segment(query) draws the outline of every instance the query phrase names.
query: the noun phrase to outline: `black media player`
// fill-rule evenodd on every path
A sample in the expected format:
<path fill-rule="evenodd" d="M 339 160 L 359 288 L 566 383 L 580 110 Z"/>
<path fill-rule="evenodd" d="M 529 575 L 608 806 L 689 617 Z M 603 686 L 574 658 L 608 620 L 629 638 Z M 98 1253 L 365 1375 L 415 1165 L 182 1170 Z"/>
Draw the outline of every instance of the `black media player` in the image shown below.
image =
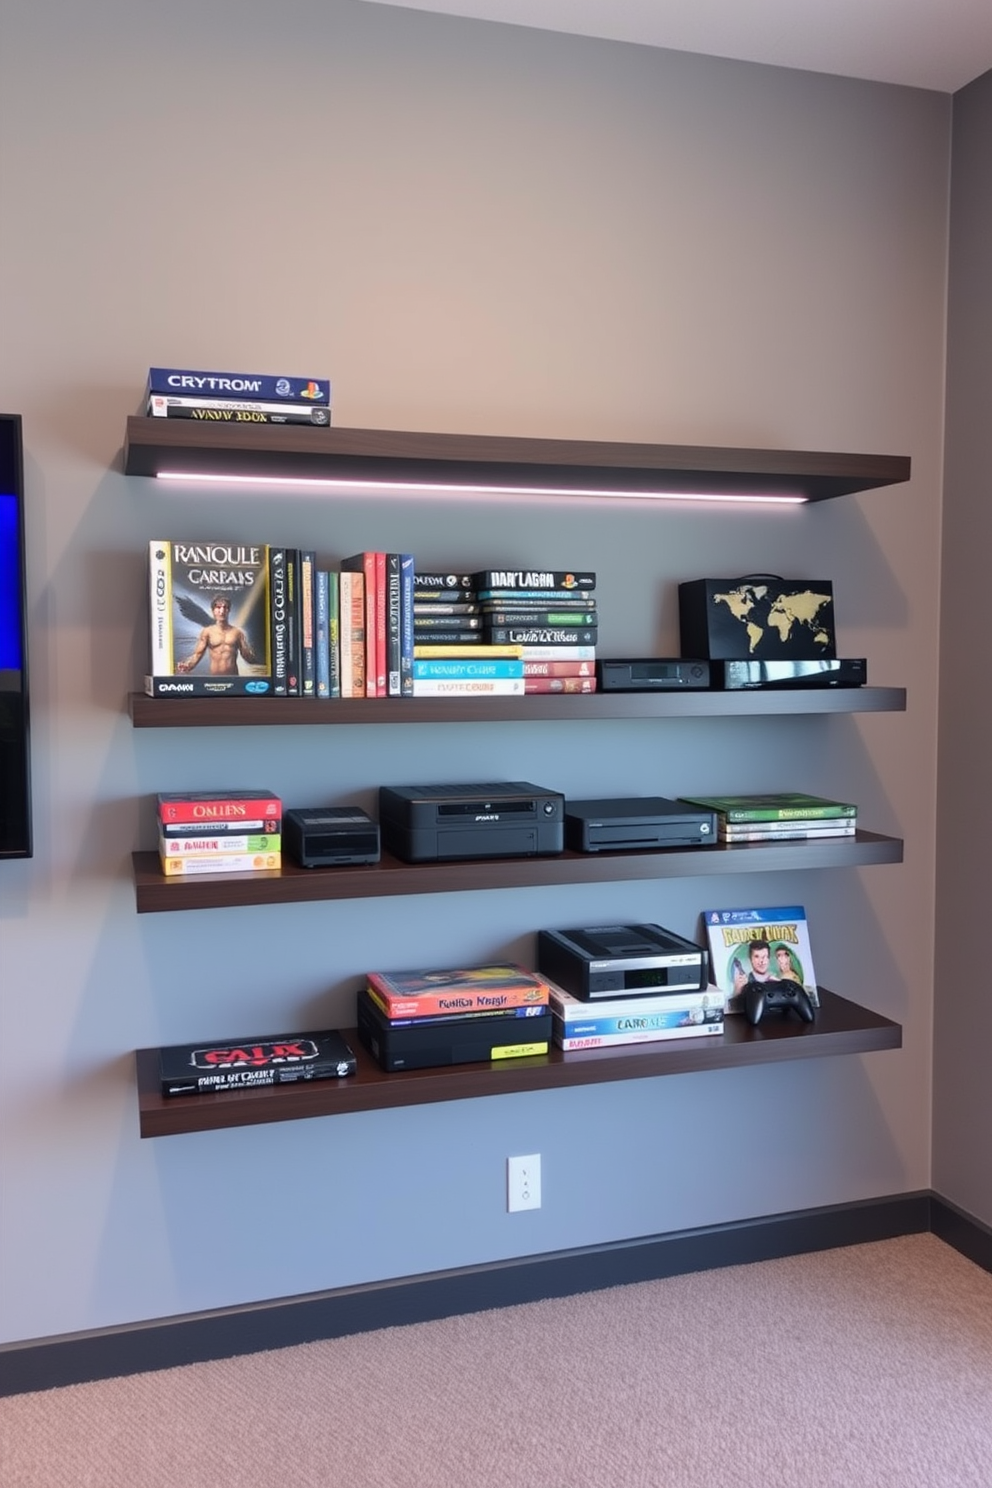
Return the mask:
<path fill-rule="evenodd" d="M 609 850 L 613 851 L 711 846 L 717 843 L 716 817 L 714 812 L 683 801 L 659 797 L 630 797 L 613 799 L 565 800 L 565 829 L 566 845 L 573 850 L 587 853 Z"/>

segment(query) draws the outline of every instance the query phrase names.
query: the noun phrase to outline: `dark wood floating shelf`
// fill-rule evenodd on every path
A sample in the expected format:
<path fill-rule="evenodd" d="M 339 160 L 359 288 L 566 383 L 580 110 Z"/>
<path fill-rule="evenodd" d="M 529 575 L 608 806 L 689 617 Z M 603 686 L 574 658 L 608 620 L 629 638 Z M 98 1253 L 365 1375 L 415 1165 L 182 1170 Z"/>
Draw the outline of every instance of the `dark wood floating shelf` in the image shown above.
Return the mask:
<path fill-rule="evenodd" d="M 559 720 L 791 715 L 903 711 L 907 705 L 905 688 L 865 687 L 842 689 L 825 688 L 790 691 L 697 691 L 654 693 L 600 693 L 588 695 L 530 695 L 522 697 L 494 697 L 312 700 L 300 698 L 201 697 L 187 698 L 154 698 L 135 692 L 128 699 L 133 728 L 347 725 Z"/>
<path fill-rule="evenodd" d="M 909 457 L 523 438 L 364 429 L 232 424 L 135 416 L 128 418 L 123 453 L 123 471 L 131 476 L 200 475 L 238 479 L 322 480 L 356 484 L 405 482 L 438 487 L 456 485 L 638 495 L 642 493 L 753 495 L 798 495 L 814 502 L 909 480 Z"/>
<path fill-rule="evenodd" d="M 355 1029 L 342 1030 L 358 1059 L 357 1075 L 337 1081 L 320 1081 L 217 1094 L 166 1098 L 159 1093 L 158 1049 L 141 1049 L 136 1054 L 140 1131 L 141 1137 L 156 1137 L 273 1122 L 675 1074 L 797 1059 L 870 1052 L 902 1047 L 901 1025 L 821 988 L 821 1007 L 813 1024 L 771 1015 L 754 1029 L 740 1016 L 727 1019 L 724 1035 L 567 1053 L 553 1048 L 549 1055 L 385 1074 L 360 1043 Z"/>
<path fill-rule="evenodd" d="M 165 877 L 156 851 L 136 851 L 132 856 L 138 913 L 205 909 L 568 884 L 705 876 L 746 872 L 849 867 L 902 862 L 902 840 L 859 830 L 854 838 L 825 838 L 814 841 L 757 843 L 649 851 L 585 854 L 569 850 L 554 856 L 409 864 L 384 853 L 379 864 L 304 870 L 290 862 L 270 872 Z"/>

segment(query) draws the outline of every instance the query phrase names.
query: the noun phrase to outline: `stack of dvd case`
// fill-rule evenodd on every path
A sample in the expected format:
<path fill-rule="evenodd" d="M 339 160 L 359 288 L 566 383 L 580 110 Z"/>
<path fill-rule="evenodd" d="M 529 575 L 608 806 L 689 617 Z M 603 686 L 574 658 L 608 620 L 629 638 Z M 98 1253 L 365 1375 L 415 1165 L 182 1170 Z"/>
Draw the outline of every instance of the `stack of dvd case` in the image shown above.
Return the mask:
<path fill-rule="evenodd" d="M 248 788 L 194 793 L 160 793 L 156 798 L 159 858 L 165 876 L 272 871 L 281 867 L 282 801 L 268 790 Z"/>

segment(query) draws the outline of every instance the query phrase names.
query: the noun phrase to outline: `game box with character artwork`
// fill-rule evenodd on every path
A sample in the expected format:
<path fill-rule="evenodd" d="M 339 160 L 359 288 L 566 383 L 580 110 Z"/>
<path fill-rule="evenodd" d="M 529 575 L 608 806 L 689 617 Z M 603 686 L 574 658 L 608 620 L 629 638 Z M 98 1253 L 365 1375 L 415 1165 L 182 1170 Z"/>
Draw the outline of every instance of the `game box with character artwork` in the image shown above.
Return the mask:
<path fill-rule="evenodd" d="M 220 542 L 151 541 L 149 549 L 150 656 L 144 691 L 152 696 L 272 695 L 269 587 L 269 551 L 267 545 Z"/>

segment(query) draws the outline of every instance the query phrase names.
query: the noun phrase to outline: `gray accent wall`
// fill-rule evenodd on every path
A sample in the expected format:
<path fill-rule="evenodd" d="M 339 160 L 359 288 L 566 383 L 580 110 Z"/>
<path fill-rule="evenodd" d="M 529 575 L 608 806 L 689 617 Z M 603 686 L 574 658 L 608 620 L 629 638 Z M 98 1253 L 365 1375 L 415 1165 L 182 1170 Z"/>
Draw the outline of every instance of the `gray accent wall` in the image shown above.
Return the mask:
<path fill-rule="evenodd" d="M 992 1221 L 992 1166 L 989 1155 L 992 1126 L 992 1082 L 989 1071 L 992 1007 L 982 953 L 990 900 L 990 875 L 982 851 L 990 818 L 987 803 L 992 670 L 984 612 L 989 552 L 992 548 L 989 443 L 992 402 L 992 74 L 985 74 L 954 97 L 948 329 L 946 453 L 940 616 L 940 764 L 938 780 L 937 885 L 934 1032 L 934 1125 L 933 1184 L 940 1193 L 989 1225 Z"/>
<path fill-rule="evenodd" d="M 922 1189 L 930 1185 L 940 520 L 951 100 L 945 95 L 336 0 L 176 0 L 166 9 L 117 0 L 12 0 L 0 52 L 0 407 L 25 416 L 36 847 L 32 861 L 0 864 L 0 1341 L 24 1340 Z M 603 654 L 677 653 L 677 581 L 760 571 L 834 580 L 842 651 L 868 657 L 873 683 L 910 686 L 908 712 L 862 717 L 389 728 L 132 731 L 125 703 L 145 669 L 144 555 L 150 537 L 307 543 L 329 563 L 366 546 L 412 551 L 425 566 L 565 565 L 599 571 Z M 820 981 L 905 1025 L 901 1051 L 140 1141 L 132 1050 L 298 1024 L 348 1023 L 363 972 L 531 954 L 537 928 L 645 919 L 694 935 L 702 909 L 804 903 Z M 153 792 L 259 783 L 294 805 L 372 801 L 378 783 L 527 778 L 575 796 L 791 788 L 852 795 L 870 829 L 906 836 L 905 864 L 863 870 L 542 889 L 137 917 L 129 853 L 153 845 Z M 911 483 L 788 513 L 597 504 L 421 501 L 171 490 L 121 475 L 119 449 L 150 364 L 331 376 L 337 424 L 445 431 L 909 454 Z M 543 1155 L 543 1208 L 505 1213 L 505 1157 Z M 952 1193 L 992 1219 L 988 1197 L 955 1168 Z"/>

